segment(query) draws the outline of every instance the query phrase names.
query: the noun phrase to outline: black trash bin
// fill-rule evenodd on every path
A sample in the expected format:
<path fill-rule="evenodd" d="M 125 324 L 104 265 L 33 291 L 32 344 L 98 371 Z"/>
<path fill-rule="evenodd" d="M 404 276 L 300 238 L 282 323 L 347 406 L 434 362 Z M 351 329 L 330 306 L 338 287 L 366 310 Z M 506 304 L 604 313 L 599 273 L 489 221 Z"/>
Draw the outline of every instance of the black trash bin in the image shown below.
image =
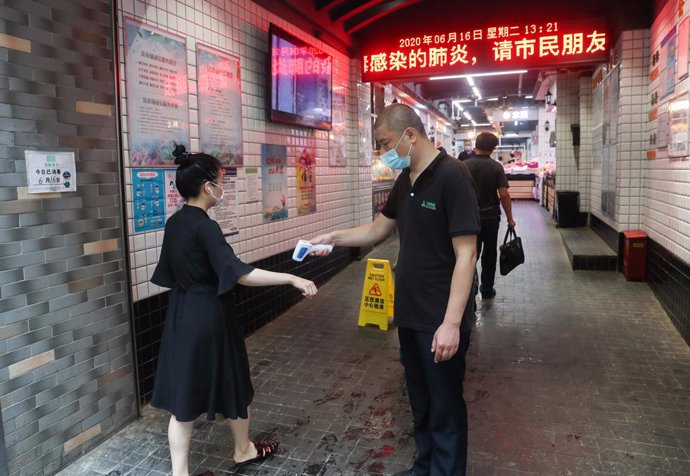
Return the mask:
<path fill-rule="evenodd" d="M 559 227 L 577 227 L 579 220 L 579 192 L 575 191 L 556 191 L 557 222 Z"/>

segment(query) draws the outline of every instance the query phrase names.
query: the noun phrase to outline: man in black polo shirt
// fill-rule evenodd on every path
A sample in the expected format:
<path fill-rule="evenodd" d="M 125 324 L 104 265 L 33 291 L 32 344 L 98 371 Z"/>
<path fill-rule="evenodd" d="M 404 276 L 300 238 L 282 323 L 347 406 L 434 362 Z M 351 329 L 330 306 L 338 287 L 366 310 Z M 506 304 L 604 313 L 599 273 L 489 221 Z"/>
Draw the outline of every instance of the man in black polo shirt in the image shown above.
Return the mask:
<path fill-rule="evenodd" d="M 514 228 L 516 223 L 512 215 L 511 199 L 508 189 L 508 183 L 504 169 L 501 163 L 492 159 L 490 156 L 498 144 L 498 139 L 495 135 L 483 132 L 478 135 L 475 144 L 476 149 L 475 155 L 464 162 L 472 174 L 477 191 L 478 201 L 481 220 L 481 231 L 477 244 L 477 255 L 481 255 L 482 273 L 481 271 L 480 290 L 483 298 L 488 299 L 492 298 L 497 294 L 494 288 L 497 254 L 497 244 L 501 213 L 499 205 L 499 200 L 505 211 L 508 221 L 508 226 Z"/>
<path fill-rule="evenodd" d="M 456 476 L 465 474 L 467 454 L 467 410 L 463 395 L 465 362 L 474 316 L 474 297 L 471 292 L 476 261 L 476 235 L 481 231 L 475 192 L 469 172 L 461 162 L 436 149 L 427 136 L 420 119 L 410 107 L 395 103 L 382 110 L 375 122 L 375 136 L 381 145 L 381 158 L 385 163 L 404 168 L 397 180 L 382 212 L 372 223 L 315 237 L 311 242 L 348 246 L 367 246 L 383 241 L 398 225 L 400 238 L 400 247 L 395 276 L 395 322 L 398 327 L 401 355 L 414 422 L 414 432 L 417 452 L 413 467 L 398 474 L 422 476 Z M 326 250 L 313 254 L 326 255 Z"/>

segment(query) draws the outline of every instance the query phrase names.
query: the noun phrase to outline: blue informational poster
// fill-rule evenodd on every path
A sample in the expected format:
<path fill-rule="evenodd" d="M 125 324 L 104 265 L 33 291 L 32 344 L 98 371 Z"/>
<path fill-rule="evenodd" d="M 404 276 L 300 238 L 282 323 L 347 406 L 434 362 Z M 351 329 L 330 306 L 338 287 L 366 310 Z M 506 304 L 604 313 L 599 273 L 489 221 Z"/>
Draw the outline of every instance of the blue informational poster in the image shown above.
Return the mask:
<path fill-rule="evenodd" d="M 133 216 L 135 233 L 150 231 L 164 228 L 166 217 L 166 202 L 165 169 L 132 169 Z"/>

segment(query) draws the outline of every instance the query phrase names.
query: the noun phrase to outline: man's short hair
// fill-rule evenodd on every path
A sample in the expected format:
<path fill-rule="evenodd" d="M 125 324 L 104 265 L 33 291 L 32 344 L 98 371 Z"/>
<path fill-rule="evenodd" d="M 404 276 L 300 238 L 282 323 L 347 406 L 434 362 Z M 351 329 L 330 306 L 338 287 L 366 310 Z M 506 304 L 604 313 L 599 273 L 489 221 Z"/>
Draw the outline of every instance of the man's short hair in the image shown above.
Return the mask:
<path fill-rule="evenodd" d="M 413 128 L 422 136 L 426 138 L 427 134 L 420 118 L 412 108 L 403 104 L 397 103 L 390 105 L 383 109 L 376 119 L 374 125 L 375 130 L 384 124 L 389 128 L 397 133 L 402 134 L 408 128 Z"/>
<path fill-rule="evenodd" d="M 499 141 L 497 137 L 493 134 L 485 132 L 481 132 L 477 137 L 475 143 L 475 148 L 479 150 L 492 152 L 497 146 Z"/>

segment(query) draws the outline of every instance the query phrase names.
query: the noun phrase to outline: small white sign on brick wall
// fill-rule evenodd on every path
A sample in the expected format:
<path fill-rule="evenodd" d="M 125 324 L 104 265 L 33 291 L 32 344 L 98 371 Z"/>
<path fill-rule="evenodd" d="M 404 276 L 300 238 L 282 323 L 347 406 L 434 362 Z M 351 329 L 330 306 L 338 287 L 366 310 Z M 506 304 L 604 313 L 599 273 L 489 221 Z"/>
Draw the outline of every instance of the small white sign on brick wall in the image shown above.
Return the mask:
<path fill-rule="evenodd" d="M 77 190 L 76 181 L 76 175 L 75 156 L 74 152 L 61 152 L 31 151 L 27 150 L 25 152 L 28 193 L 43 193 L 66 192 L 73 192 Z"/>

